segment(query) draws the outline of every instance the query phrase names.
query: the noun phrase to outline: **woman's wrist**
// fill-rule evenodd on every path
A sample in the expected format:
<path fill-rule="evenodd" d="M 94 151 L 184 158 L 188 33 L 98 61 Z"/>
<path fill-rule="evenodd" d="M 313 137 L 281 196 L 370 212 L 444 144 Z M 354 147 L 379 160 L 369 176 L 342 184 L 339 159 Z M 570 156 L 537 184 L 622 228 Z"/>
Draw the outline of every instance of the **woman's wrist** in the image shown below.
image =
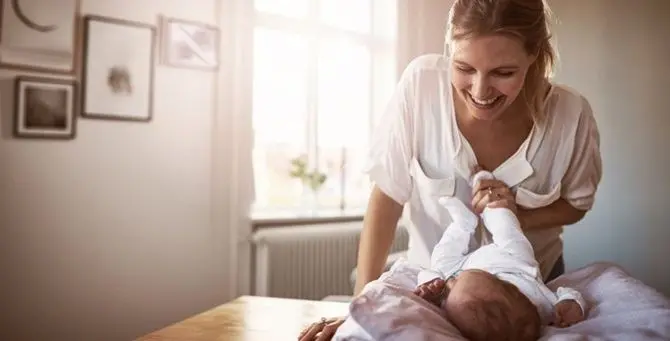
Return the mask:
<path fill-rule="evenodd" d="M 516 214 L 520 224 L 522 230 L 526 230 L 527 228 L 527 210 L 521 207 L 517 207 Z"/>
<path fill-rule="evenodd" d="M 576 223 L 582 219 L 587 212 L 575 208 L 563 199 L 558 199 L 557 201 L 547 206 L 533 209 L 531 209 L 520 207 L 517 208 L 517 217 L 523 231 L 569 225 Z"/>

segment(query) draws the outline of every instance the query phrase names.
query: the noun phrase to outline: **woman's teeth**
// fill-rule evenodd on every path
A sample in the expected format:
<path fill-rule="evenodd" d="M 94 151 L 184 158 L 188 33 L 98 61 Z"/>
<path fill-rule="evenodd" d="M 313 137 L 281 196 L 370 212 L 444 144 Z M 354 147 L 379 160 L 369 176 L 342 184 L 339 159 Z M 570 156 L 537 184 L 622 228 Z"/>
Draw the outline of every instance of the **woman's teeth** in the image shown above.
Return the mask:
<path fill-rule="evenodd" d="M 490 99 L 482 100 L 476 98 L 472 96 L 470 96 L 475 103 L 481 105 L 489 105 L 495 102 L 500 96 L 495 97 Z"/>

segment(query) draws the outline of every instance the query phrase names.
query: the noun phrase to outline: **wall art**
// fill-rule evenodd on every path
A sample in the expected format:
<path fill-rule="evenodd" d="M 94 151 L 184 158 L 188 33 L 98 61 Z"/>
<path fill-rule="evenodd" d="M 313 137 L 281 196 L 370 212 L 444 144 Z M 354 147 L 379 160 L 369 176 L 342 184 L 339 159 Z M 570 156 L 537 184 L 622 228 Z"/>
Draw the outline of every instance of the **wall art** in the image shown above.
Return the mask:
<path fill-rule="evenodd" d="M 156 29 L 152 25 L 113 18 L 90 15 L 84 18 L 84 47 L 82 65 L 82 117 L 103 119 L 137 121 L 150 121 L 152 117 L 153 103 L 155 44 Z"/>
<path fill-rule="evenodd" d="M 75 137 L 77 114 L 77 86 L 76 81 L 51 78 L 20 76 L 15 79 L 15 112 L 14 133 L 15 137 L 30 138 L 65 139 L 71 139 Z"/>
<path fill-rule="evenodd" d="M 0 68 L 12 69 L 63 74 L 72 74 L 76 71 L 78 44 L 78 17 L 80 10 L 80 0 L 0 0 L 2 12 L 0 19 Z"/>
<path fill-rule="evenodd" d="M 219 63 L 220 30 L 215 26 L 198 22 L 160 16 L 159 23 L 161 35 L 161 62 L 166 65 L 177 67 L 210 70 L 217 70 Z"/>

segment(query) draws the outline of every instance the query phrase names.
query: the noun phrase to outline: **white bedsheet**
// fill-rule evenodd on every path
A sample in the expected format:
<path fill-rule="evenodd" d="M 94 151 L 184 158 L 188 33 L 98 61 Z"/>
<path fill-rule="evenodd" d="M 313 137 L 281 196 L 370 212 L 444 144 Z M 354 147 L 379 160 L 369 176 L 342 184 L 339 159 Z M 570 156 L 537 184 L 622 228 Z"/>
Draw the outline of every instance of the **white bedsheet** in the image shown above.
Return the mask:
<path fill-rule="evenodd" d="M 579 290 L 590 304 L 587 320 L 568 328 L 545 327 L 541 340 L 559 341 L 578 340 L 616 340 L 631 341 L 670 340 L 670 299 L 626 273 L 621 267 L 609 263 L 596 263 L 568 273 L 551 282 L 548 286 L 553 289 L 559 286 L 569 286 Z M 350 305 L 350 316 L 338 330 L 334 340 L 430 340 L 458 341 L 465 340 L 451 324 L 439 315 L 438 309 L 413 295 L 418 269 L 401 260 L 378 280 L 370 283 L 366 286 L 361 295 L 353 300 Z"/>

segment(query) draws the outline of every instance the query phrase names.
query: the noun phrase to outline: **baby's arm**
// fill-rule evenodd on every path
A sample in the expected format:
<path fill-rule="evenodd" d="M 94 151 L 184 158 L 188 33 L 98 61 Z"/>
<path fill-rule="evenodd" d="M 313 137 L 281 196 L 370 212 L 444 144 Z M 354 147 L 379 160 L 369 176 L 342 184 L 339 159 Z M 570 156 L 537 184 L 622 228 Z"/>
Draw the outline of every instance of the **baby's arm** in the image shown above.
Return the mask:
<path fill-rule="evenodd" d="M 566 287 L 559 287 L 556 293 L 556 301 L 554 307 L 554 312 L 555 318 L 554 325 L 561 327 L 567 327 L 585 320 L 588 307 L 581 293 L 574 289 Z"/>
<path fill-rule="evenodd" d="M 582 294 L 578 291 L 572 288 L 566 287 L 559 287 L 556 292 L 557 298 L 556 304 L 560 303 L 560 302 L 569 300 L 573 300 L 579 305 L 581 309 L 585 316 L 588 308 L 586 301 L 584 299 Z"/>

